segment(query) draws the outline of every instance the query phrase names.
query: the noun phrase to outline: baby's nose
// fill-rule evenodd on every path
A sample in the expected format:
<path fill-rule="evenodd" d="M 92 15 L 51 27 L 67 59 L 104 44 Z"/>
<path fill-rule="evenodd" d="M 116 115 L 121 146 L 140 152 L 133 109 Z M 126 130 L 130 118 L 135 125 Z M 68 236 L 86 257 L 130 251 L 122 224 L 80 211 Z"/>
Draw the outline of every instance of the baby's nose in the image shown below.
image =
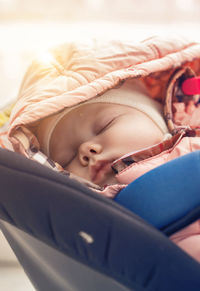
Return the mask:
<path fill-rule="evenodd" d="M 79 148 L 79 158 L 80 162 L 83 166 L 87 166 L 89 162 L 96 154 L 100 154 L 102 151 L 102 146 L 100 144 L 96 143 L 92 143 L 84 142 L 86 143 L 82 143 Z"/>

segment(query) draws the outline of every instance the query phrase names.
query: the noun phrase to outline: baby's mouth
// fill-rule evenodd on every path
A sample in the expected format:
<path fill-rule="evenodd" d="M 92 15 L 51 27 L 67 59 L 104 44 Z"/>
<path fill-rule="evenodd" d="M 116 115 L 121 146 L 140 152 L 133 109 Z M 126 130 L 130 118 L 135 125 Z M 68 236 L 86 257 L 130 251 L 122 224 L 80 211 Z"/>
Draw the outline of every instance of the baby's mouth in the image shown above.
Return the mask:
<path fill-rule="evenodd" d="M 91 172 L 90 177 L 91 175 L 91 181 L 94 183 L 99 185 L 104 179 L 105 181 L 106 175 L 107 175 L 113 172 L 112 167 L 112 162 L 110 161 L 104 160 L 100 160 L 102 161 L 98 161 L 95 165 L 91 166 Z"/>

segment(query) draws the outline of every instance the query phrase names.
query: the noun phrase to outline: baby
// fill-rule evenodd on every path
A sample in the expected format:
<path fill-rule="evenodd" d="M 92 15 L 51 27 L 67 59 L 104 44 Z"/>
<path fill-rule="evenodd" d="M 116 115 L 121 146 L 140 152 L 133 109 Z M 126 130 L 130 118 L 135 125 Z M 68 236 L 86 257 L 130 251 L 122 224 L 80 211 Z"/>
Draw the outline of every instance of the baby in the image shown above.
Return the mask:
<path fill-rule="evenodd" d="M 105 187 L 107 185 L 117 184 L 115 169 L 112 166 L 113 162 L 128 153 L 150 147 L 161 142 L 168 132 L 163 116 L 162 107 L 160 104 L 149 97 L 144 86 L 141 81 L 132 79 L 124 82 L 120 87 L 108 91 L 104 94 L 71 109 L 67 109 L 63 112 L 48 118 L 43 121 L 38 128 L 37 132 L 37 136 L 41 146 L 41 151 L 59 164 L 66 170 L 97 185 Z"/>
<path fill-rule="evenodd" d="M 153 37 L 139 43 L 115 41 L 104 42 L 92 41 L 88 44 L 68 43 L 52 50 L 49 57 L 39 58 L 32 63 L 25 76 L 20 89 L 18 99 L 12 112 L 8 132 L 5 137 L 1 136 L 0 144 L 4 147 L 15 151 L 52 168 L 57 171 L 65 170 L 73 177 L 79 177 L 90 184 L 91 188 L 103 195 L 113 198 L 124 188 L 135 179 L 154 168 L 175 158 L 200 149 L 200 117 L 199 92 L 184 93 L 181 86 L 184 80 L 200 75 L 200 45 L 181 38 L 166 38 Z M 175 233 L 174 241 L 194 257 L 200 261 L 199 239 L 200 235 L 199 220 L 195 220 L 186 231 Z M 190 243 L 190 236 L 197 241 L 196 248 L 194 243 L 187 245 L 187 237 Z M 194 237 L 194 228 L 197 233 Z M 123 81 L 122 86 L 117 85 Z"/>

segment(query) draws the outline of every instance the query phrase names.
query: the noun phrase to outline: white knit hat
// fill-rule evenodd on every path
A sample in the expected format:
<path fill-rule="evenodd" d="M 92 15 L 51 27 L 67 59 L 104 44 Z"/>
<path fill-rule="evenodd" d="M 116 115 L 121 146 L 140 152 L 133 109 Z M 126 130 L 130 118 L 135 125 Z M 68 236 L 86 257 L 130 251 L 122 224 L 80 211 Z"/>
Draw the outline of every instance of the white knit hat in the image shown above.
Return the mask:
<path fill-rule="evenodd" d="M 160 129 L 164 135 L 169 132 L 163 116 L 162 106 L 159 102 L 154 100 L 149 96 L 145 87 L 142 82 L 134 79 L 131 79 L 124 82 L 120 87 L 109 90 L 102 95 L 91 99 L 90 100 L 70 108 L 66 108 L 65 110 L 60 113 L 56 114 L 48 119 L 45 126 L 46 126 L 41 143 L 41 148 L 44 153 L 49 157 L 49 150 L 50 140 L 53 132 L 56 126 L 61 119 L 68 113 L 72 110 L 78 107 L 86 104 L 97 103 L 108 103 L 119 104 L 129 106 L 134 108 L 146 114 Z"/>

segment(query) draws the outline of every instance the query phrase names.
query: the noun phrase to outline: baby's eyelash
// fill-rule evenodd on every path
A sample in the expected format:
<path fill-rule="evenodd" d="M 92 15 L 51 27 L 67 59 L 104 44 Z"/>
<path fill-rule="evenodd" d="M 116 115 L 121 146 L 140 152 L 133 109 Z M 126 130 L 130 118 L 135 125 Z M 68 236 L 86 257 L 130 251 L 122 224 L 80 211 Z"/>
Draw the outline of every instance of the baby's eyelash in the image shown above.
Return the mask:
<path fill-rule="evenodd" d="M 106 122 L 106 125 L 101 128 L 97 133 L 97 134 L 101 134 L 106 128 L 108 128 L 109 125 L 113 122 L 115 118 L 111 119 L 107 124 Z"/>

